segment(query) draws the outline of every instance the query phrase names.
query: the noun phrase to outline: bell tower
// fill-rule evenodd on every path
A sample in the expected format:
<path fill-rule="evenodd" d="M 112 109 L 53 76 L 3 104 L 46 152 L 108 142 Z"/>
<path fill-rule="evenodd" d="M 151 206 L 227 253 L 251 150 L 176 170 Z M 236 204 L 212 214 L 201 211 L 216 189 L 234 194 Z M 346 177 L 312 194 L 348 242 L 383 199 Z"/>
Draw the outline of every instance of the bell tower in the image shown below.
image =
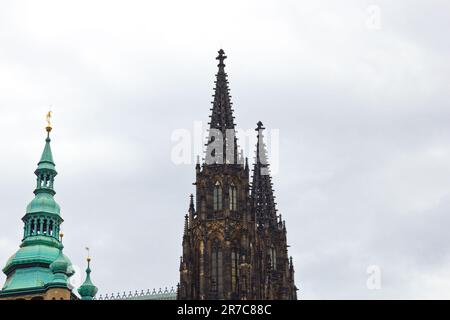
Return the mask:
<path fill-rule="evenodd" d="M 57 173 L 50 145 L 50 133 L 52 129 L 50 122 L 50 111 L 47 117 L 48 124 L 46 128 L 47 134 L 45 141 L 45 146 L 36 170 L 36 187 L 34 191 L 35 198 L 27 205 L 26 213 L 22 219 L 24 226 L 23 238 L 19 249 L 7 262 L 3 270 L 7 277 L 6 281 L 0 293 L 0 299 L 66 300 L 77 298 L 72 292 L 72 288 L 68 280 L 74 273 L 71 261 L 63 254 L 62 233 L 59 228 L 63 220 L 60 214 L 60 207 L 54 199 L 55 192 L 54 184 Z"/>

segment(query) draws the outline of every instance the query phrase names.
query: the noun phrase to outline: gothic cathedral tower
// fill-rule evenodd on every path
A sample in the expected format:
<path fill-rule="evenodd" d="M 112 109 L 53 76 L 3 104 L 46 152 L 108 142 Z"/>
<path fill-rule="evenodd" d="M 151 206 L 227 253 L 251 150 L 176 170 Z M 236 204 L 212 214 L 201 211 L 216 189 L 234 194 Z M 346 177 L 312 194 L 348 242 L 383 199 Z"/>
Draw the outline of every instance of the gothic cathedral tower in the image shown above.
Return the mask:
<path fill-rule="evenodd" d="M 183 253 L 180 263 L 180 281 L 178 289 L 178 299 L 296 299 L 296 288 L 294 283 L 292 258 L 287 257 L 286 230 L 285 224 L 276 213 L 274 198 L 264 144 L 262 140 L 262 123 L 258 122 L 258 137 L 257 152 L 253 173 L 253 183 L 251 188 L 248 162 L 238 150 L 233 113 L 224 61 L 226 57 L 222 49 L 217 58 L 219 62 L 211 117 L 205 158 L 202 164 L 198 160 L 196 167 L 196 202 L 191 194 L 188 213 L 185 217 L 183 241 Z"/>

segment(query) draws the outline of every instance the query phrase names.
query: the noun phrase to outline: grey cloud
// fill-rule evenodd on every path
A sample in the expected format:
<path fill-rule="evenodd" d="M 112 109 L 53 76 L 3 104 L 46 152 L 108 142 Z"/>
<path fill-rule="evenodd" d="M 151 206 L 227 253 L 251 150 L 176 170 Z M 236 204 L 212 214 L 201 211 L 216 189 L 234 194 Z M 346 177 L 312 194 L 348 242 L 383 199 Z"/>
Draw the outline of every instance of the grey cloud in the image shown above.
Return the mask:
<path fill-rule="evenodd" d="M 295 258 L 296 278 L 303 298 L 449 298 L 450 281 L 447 231 L 450 187 L 449 109 L 449 43 L 442 35 L 450 20 L 448 6 L 437 1 L 380 1 L 382 28 L 376 32 L 365 27 L 366 9 L 371 2 L 349 1 L 346 6 L 325 0 L 316 2 L 280 1 L 251 1 L 247 3 L 208 1 L 189 6 L 177 1 L 178 12 L 163 4 L 124 1 L 113 5 L 101 0 L 87 11 L 88 1 L 70 5 L 52 1 L 1 2 L 0 21 L 0 134 L 3 138 L 0 166 L 2 170 L 2 234 L 0 238 L 0 261 L 6 261 L 20 243 L 24 208 L 32 198 L 33 172 L 44 142 L 43 117 L 50 103 L 54 111 L 53 150 L 57 166 L 56 197 L 63 210 L 66 253 L 83 270 L 85 245 L 91 246 L 93 258 L 93 280 L 103 293 L 175 285 L 177 281 L 183 219 L 194 179 L 194 165 L 174 165 L 171 161 L 172 131 L 181 128 L 192 129 L 194 120 L 207 122 L 216 66 L 215 55 L 218 48 L 224 46 L 237 125 L 251 130 L 259 119 L 269 128 L 280 129 L 280 169 L 274 180 L 279 211 L 287 221 L 290 252 Z M 382 290 L 366 289 L 366 267 L 379 263 L 383 276 Z"/>

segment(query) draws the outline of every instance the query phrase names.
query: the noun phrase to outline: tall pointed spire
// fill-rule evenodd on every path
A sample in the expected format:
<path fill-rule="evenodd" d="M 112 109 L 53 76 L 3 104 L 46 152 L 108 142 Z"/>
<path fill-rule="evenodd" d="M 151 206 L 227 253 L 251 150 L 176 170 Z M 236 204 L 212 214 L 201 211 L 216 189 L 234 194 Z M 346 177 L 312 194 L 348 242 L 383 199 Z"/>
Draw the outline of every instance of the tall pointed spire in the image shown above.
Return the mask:
<path fill-rule="evenodd" d="M 237 141 L 235 134 L 235 128 L 231 97 L 229 91 L 228 81 L 224 61 L 227 57 L 223 49 L 220 49 L 216 58 L 219 62 L 218 67 L 218 72 L 216 76 L 215 86 L 212 104 L 213 104 L 209 125 L 210 125 L 210 133 L 207 146 L 207 158 L 208 156 L 208 152 L 214 152 L 213 156 L 221 163 L 231 163 L 238 164 Z M 224 142 L 222 145 L 224 148 L 214 148 L 212 142 L 216 140 L 219 133 Z"/>
<path fill-rule="evenodd" d="M 187 213 L 185 216 L 184 229 L 184 236 L 188 236 L 188 232 L 189 220 Z"/>
<path fill-rule="evenodd" d="M 51 144 L 50 133 L 52 129 L 50 122 L 51 115 L 50 111 L 47 115 L 47 120 L 48 124 L 46 128 L 47 134 L 45 141 L 45 146 L 37 166 L 37 168 L 34 172 L 37 178 L 37 184 L 34 193 L 36 196 L 27 207 L 27 214 L 36 213 L 46 213 L 60 215 L 60 208 L 53 197 L 56 193 L 54 189 L 54 183 L 57 173 L 54 162 L 50 142 Z M 53 236 L 57 239 L 59 236 L 56 232 Z"/>
<path fill-rule="evenodd" d="M 270 173 L 266 147 L 263 138 L 263 130 L 265 129 L 261 121 L 259 121 L 255 130 L 257 132 L 257 138 L 256 153 L 253 174 L 252 190 L 251 197 L 252 205 L 255 211 L 257 221 L 259 225 L 272 224 L 276 224 L 277 220 L 275 204 Z"/>
<path fill-rule="evenodd" d="M 65 288 L 71 290 L 67 279 L 75 273 L 70 261 L 62 252 L 63 246 L 61 239 L 60 225 L 64 221 L 60 215 L 60 207 L 54 199 L 55 192 L 54 187 L 54 181 L 57 174 L 50 145 L 50 133 L 52 129 L 50 122 L 51 113 L 47 113 L 47 120 L 48 124 L 46 128 L 47 136 L 45 140 L 45 146 L 35 171 L 36 179 L 35 197 L 27 206 L 25 216 L 21 219 L 24 223 L 24 230 L 22 242 L 19 249 L 8 261 L 2 270 L 8 278 L 0 294 L 6 294 L 11 291 L 27 292 L 30 288 L 38 288 L 42 291 L 52 287 Z"/>
<path fill-rule="evenodd" d="M 225 66 L 224 61 L 227 57 L 225 54 L 223 49 L 220 49 L 216 58 L 219 62 L 218 67 L 218 72 L 216 75 L 214 98 L 211 118 L 210 127 L 212 129 L 217 129 L 221 130 L 225 134 L 225 129 L 235 129 L 234 120 L 232 106 L 231 97 L 229 93 L 229 89 L 227 75 L 225 71 Z"/>

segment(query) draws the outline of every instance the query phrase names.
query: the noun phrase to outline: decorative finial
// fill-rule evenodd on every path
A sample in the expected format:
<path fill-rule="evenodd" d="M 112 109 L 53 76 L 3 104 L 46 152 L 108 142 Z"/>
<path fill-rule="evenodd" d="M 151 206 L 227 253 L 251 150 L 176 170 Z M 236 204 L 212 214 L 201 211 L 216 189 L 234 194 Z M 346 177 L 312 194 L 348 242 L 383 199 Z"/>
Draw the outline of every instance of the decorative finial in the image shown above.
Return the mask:
<path fill-rule="evenodd" d="M 64 236 L 64 233 L 62 232 L 60 232 L 59 236 L 60 238 L 61 243 Z"/>
<path fill-rule="evenodd" d="M 52 129 L 51 120 L 52 115 L 52 111 L 48 111 L 48 114 L 47 112 L 46 116 L 47 125 L 46 130 L 49 134 L 50 133 Z"/>
<path fill-rule="evenodd" d="M 221 48 L 218 52 L 220 54 L 215 58 L 220 61 L 218 66 L 220 67 L 224 67 L 225 66 L 224 61 L 227 57 L 225 54 L 224 50 L 222 49 Z"/>
<path fill-rule="evenodd" d="M 91 272 L 90 265 L 90 260 L 91 260 L 90 256 L 89 247 L 85 247 L 85 248 L 87 252 L 87 261 L 86 278 L 83 284 L 78 288 L 78 292 L 80 295 L 82 300 L 92 300 L 94 299 L 97 292 L 98 292 L 98 288 L 92 283 L 90 276 Z M 120 294 L 118 294 L 116 299 L 120 299 Z M 114 299 L 114 293 L 111 297 L 111 299 Z"/>
<path fill-rule="evenodd" d="M 260 120 L 257 124 L 257 129 L 256 127 L 255 131 L 264 130 L 265 128 L 264 129 L 263 124 Z"/>

